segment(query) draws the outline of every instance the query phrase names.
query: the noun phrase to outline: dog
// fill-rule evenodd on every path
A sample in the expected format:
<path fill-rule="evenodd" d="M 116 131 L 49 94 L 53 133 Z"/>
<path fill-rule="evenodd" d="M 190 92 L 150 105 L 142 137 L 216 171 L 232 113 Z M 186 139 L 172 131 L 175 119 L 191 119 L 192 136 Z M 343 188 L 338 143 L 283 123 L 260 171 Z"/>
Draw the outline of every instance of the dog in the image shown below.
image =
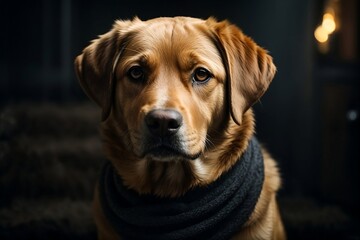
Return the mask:
<path fill-rule="evenodd" d="M 275 74 L 276 68 L 269 54 L 236 26 L 227 20 L 219 21 L 211 17 L 206 20 L 188 17 L 163 17 L 143 21 L 136 17 L 131 20 L 117 20 L 110 31 L 92 41 L 75 60 L 75 69 L 81 86 L 87 95 L 102 108 L 100 131 L 105 153 L 109 161 L 105 165 L 95 191 L 93 208 L 99 239 L 285 239 L 286 237 L 276 198 L 281 182 L 277 164 L 259 144 L 254 136 L 255 123 L 252 105 L 257 102 L 267 89 Z"/>

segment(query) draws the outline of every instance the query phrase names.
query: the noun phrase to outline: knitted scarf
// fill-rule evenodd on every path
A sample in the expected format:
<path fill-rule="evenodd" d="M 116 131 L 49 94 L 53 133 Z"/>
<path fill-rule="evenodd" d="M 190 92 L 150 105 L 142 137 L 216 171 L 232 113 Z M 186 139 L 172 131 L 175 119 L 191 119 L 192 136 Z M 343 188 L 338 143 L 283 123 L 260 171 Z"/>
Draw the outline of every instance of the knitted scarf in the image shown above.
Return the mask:
<path fill-rule="evenodd" d="M 244 223 L 248 220 L 255 207 L 263 185 L 264 173 L 263 158 L 259 144 L 256 139 L 252 138 L 246 151 L 232 168 L 217 180 L 209 185 L 192 189 L 179 198 L 162 198 L 152 195 L 141 195 L 130 189 L 126 188 L 110 163 L 105 164 L 102 172 L 99 186 L 100 190 L 100 199 L 105 216 L 123 239 L 166 240 L 187 239 L 212 239 L 217 240 L 228 239 L 239 230 Z"/>

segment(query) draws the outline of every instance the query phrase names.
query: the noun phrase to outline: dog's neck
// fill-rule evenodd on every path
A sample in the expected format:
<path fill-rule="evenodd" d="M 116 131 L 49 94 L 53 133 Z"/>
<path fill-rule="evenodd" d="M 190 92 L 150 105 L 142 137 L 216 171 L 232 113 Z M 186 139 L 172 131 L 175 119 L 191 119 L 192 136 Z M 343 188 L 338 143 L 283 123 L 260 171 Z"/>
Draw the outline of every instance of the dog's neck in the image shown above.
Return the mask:
<path fill-rule="evenodd" d="M 152 194 L 164 197 L 177 197 L 182 195 L 193 187 L 206 185 L 218 179 L 221 175 L 232 167 L 245 151 L 252 136 L 254 131 L 254 119 L 252 110 L 250 108 L 243 116 L 242 122 L 240 126 L 230 120 L 224 131 L 214 131 L 217 132 L 222 132 L 222 135 L 214 136 L 209 135 L 211 143 L 217 148 L 207 147 L 206 151 L 196 160 L 188 161 L 163 162 L 144 160 L 140 160 L 125 147 L 125 143 L 114 133 L 114 128 L 119 128 L 119 123 L 115 121 L 108 121 L 101 126 L 101 133 L 105 150 L 107 156 L 114 166 L 116 171 L 123 181 L 125 186 L 141 194 Z M 118 145 L 113 143 L 119 143 Z"/>
<path fill-rule="evenodd" d="M 162 239 L 166 240 L 177 239 L 207 239 L 211 240 L 228 239 L 236 233 L 249 219 L 257 203 L 263 186 L 264 172 L 263 158 L 261 148 L 256 139 L 252 137 L 245 152 L 229 171 L 223 173 L 219 179 L 203 187 L 199 186 L 192 188 L 181 197 L 161 197 L 151 194 L 140 194 L 126 187 L 111 163 L 106 162 L 101 172 L 99 183 L 99 196 L 103 212 L 111 225 L 123 239 Z"/>

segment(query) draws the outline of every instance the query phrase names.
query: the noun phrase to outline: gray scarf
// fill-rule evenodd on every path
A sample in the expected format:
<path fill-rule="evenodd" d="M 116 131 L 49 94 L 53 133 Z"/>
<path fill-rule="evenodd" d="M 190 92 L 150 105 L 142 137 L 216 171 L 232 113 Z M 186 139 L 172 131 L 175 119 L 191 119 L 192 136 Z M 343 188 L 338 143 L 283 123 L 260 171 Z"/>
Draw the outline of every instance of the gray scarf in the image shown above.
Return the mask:
<path fill-rule="evenodd" d="M 228 239 L 236 233 L 249 218 L 254 209 L 261 192 L 264 178 L 264 171 L 263 158 L 259 143 L 256 138 L 252 138 L 246 151 L 231 169 L 214 182 L 207 186 L 192 189 L 179 198 L 162 198 L 152 195 L 141 195 L 130 189 L 126 188 L 110 163 L 106 163 L 103 169 L 99 183 L 101 204 L 105 215 L 114 228 L 123 239 L 150 240 L 211 239 L 217 240 Z"/>

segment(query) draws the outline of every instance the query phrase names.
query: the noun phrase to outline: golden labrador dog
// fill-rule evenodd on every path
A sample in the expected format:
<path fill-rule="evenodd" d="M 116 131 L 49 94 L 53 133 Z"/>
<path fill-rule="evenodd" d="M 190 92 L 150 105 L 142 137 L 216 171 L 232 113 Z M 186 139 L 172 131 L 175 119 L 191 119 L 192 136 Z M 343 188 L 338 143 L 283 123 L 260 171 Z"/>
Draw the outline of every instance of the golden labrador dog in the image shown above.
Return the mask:
<path fill-rule="evenodd" d="M 158 18 L 146 21 L 137 19 L 115 22 L 111 30 L 93 41 L 74 62 L 78 78 L 83 89 L 102 109 L 101 135 L 108 161 L 103 168 L 95 193 L 94 212 L 99 239 L 286 239 L 276 200 L 276 193 L 280 186 L 280 179 L 276 163 L 261 147 L 254 136 L 254 116 L 251 107 L 266 91 L 275 74 L 276 69 L 269 54 L 227 20 L 219 22 L 212 18 L 205 20 L 186 17 Z"/>

